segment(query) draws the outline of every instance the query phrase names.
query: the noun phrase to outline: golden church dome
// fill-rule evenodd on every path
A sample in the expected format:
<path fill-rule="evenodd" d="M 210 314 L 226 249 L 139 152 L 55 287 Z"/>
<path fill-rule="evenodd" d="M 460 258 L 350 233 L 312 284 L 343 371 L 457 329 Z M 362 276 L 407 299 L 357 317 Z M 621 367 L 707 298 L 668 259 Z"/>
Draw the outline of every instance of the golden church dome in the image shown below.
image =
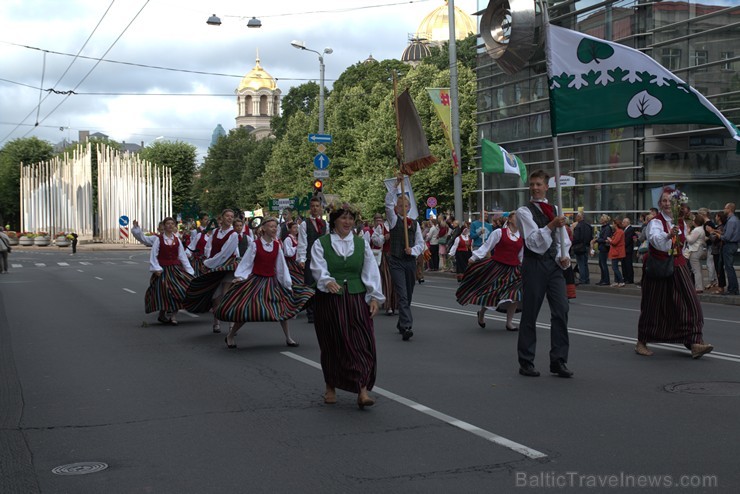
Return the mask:
<path fill-rule="evenodd" d="M 449 27 L 448 16 L 449 8 L 445 0 L 445 4 L 435 9 L 424 17 L 417 30 L 415 36 L 420 39 L 424 39 L 432 43 L 441 43 L 449 40 Z M 472 17 L 459 8 L 455 6 L 455 37 L 459 40 L 466 38 L 470 34 L 476 32 L 476 25 Z"/>
<path fill-rule="evenodd" d="M 257 55 L 255 67 L 248 73 L 244 76 L 239 85 L 237 92 L 240 92 L 244 90 L 250 90 L 257 91 L 261 89 L 266 89 L 273 90 L 277 89 L 277 85 L 276 81 L 269 73 L 264 70 L 260 64 L 260 60 L 259 55 Z"/>

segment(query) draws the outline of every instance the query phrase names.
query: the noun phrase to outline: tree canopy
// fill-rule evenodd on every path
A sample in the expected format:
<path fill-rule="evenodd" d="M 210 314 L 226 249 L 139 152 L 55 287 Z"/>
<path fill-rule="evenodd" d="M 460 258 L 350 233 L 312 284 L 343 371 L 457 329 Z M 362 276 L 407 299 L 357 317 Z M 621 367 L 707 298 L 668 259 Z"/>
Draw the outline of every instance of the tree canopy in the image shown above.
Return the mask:
<path fill-rule="evenodd" d="M 0 221 L 2 225 L 10 224 L 11 228 L 16 229 L 20 228 L 20 164 L 26 165 L 50 160 L 53 156 L 53 148 L 50 144 L 35 137 L 16 139 L 7 143 L 0 151 Z"/>

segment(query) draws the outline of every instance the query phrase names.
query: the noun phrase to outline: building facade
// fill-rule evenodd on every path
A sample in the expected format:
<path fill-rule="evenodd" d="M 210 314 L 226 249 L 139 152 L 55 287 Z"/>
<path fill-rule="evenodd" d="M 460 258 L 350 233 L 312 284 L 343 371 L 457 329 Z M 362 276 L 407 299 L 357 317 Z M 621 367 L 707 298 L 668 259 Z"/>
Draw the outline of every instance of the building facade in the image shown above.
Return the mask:
<path fill-rule="evenodd" d="M 248 127 L 257 140 L 272 136 L 270 122 L 273 117 L 280 115 L 280 100 L 281 92 L 277 85 L 277 81 L 261 67 L 259 53 L 256 58 L 255 67 L 243 77 L 236 91 L 237 115 L 235 122 L 237 127 Z"/>
<path fill-rule="evenodd" d="M 602 214 L 626 215 L 636 220 L 639 213 L 655 206 L 655 192 L 665 185 L 676 185 L 689 196 L 692 208 L 707 207 L 712 211 L 721 210 L 726 202 L 740 202 L 740 154 L 736 154 L 737 145 L 725 128 L 694 125 L 657 125 L 573 133 L 558 136 L 561 174 L 575 177 L 575 186 L 563 188 L 563 208 L 582 209 L 590 221 Z M 740 124 L 740 2 L 732 0 L 693 0 L 677 1 L 633 0 L 557 2 L 547 0 L 551 23 L 635 48 L 646 53 L 700 92 L 732 122 Z M 554 174 L 545 55 L 541 48 L 525 69 L 512 76 L 505 74 L 482 48 L 478 53 L 477 76 L 478 87 L 477 122 L 479 137 L 494 141 L 521 158 L 529 171 L 540 168 Z M 475 210 L 481 208 L 510 210 L 528 200 L 528 191 L 515 176 L 480 174 Z M 480 1 L 480 11 L 486 8 L 488 1 Z"/>

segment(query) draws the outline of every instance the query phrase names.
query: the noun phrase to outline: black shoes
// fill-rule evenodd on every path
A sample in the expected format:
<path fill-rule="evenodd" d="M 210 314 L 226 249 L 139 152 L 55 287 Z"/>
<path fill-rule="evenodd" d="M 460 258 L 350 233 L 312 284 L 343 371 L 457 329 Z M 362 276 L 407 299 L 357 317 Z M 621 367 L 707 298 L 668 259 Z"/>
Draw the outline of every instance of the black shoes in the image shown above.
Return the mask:
<path fill-rule="evenodd" d="M 573 377 L 573 372 L 568 369 L 564 361 L 560 360 L 550 362 L 550 372 L 557 375 L 558 377 L 569 378 Z"/>
<path fill-rule="evenodd" d="M 228 342 L 228 337 L 224 337 L 226 338 L 224 340 L 226 344 L 228 349 L 236 349 L 237 347 L 237 345 L 236 344 L 230 345 Z"/>
<path fill-rule="evenodd" d="M 299 343 L 298 343 L 293 340 L 286 340 L 286 346 L 289 347 L 299 347 Z"/>
<path fill-rule="evenodd" d="M 414 334 L 410 327 L 404 330 L 402 334 L 402 340 L 404 341 L 408 341 L 413 335 Z"/>
<path fill-rule="evenodd" d="M 536 369 L 533 364 L 529 364 L 521 365 L 519 370 L 519 374 L 523 376 L 530 377 L 538 377 L 540 376 L 540 372 L 536 370 Z"/>

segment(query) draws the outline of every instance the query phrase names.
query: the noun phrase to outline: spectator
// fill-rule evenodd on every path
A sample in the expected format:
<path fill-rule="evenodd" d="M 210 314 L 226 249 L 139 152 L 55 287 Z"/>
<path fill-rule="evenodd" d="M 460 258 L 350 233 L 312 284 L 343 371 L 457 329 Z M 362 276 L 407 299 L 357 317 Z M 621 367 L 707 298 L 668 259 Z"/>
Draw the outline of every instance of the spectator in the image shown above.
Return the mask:
<path fill-rule="evenodd" d="M 708 230 L 716 228 L 716 225 L 712 219 L 712 216 L 707 208 L 701 208 L 697 211 L 704 216 L 705 220 L 703 227 L 705 234 L 705 240 L 707 251 L 706 261 L 707 275 L 706 283 L 704 287 L 704 291 L 717 286 L 718 284 L 717 274 L 715 268 L 714 259 L 712 255 L 713 243 Z"/>
<path fill-rule="evenodd" d="M 10 239 L 4 231 L 4 227 L 0 227 L 0 274 L 8 274 L 8 254 L 11 253 L 12 249 L 10 245 Z"/>
<path fill-rule="evenodd" d="M 625 255 L 625 247 L 624 232 L 621 227 L 622 221 L 616 218 L 612 222 L 612 234 L 606 239 L 609 246 L 608 257 L 611 261 L 615 279 L 615 282 L 610 285 L 613 287 L 624 287 L 625 285 L 624 279 L 620 271 L 619 266 Z"/>
<path fill-rule="evenodd" d="M 734 267 L 734 256 L 737 251 L 740 240 L 740 221 L 735 214 L 736 207 L 735 203 L 727 203 L 724 208 L 727 219 L 724 232 L 720 237 L 722 241 L 722 256 L 727 284 L 727 294 L 734 295 L 740 295 L 740 290 L 736 273 Z"/>
<path fill-rule="evenodd" d="M 431 258 L 429 268 L 430 271 L 438 271 L 439 267 L 439 232 L 440 234 L 439 222 L 435 217 L 431 221 L 431 226 L 425 238 L 429 245 L 429 249 L 431 253 Z"/>
<path fill-rule="evenodd" d="M 591 226 L 586 220 L 583 215 L 579 213 L 576 217 L 577 224 L 574 228 L 573 235 L 573 251 L 575 255 L 579 273 L 580 283 L 586 285 L 590 283 L 590 279 L 588 267 L 588 261 L 589 247 L 593 238 L 593 231 Z"/>
<path fill-rule="evenodd" d="M 724 267 L 724 263 L 722 255 L 722 246 L 721 235 L 724 231 L 727 215 L 722 211 L 718 211 L 715 215 L 715 220 L 716 228 L 710 229 L 710 238 L 712 241 L 712 250 L 711 250 L 717 276 L 717 293 L 723 293 L 726 286 L 726 277 Z"/>
<path fill-rule="evenodd" d="M 601 229 L 595 241 L 598 245 L 598 256 L 600 272 L 600 281 L 596 285 L 603 286 L 610 286 L 610 280 L 607 261 L 608 261 L 609 243 L 607 242 L 607 238 L 612 236 L 612 230 L 610 226 L 611 219 L 607 214 L 602 214 L 599 220 L 601 225 Z"/>
<path fill-rule="evenodd" d="M 694 286 L 697 293 L 703 293 L 703 282 L 701 262 L 702 257 L 707 258 L 705 232 L 703 226 L 705 221 L 701 213 L 694 216 L 692 228 L 686 239 L 686 244 L 685 256 L 688 257 L 690 266 L 693 273 Z"/>
<path fill-rule="evenodd" d="M 624 234 L 625 256 L 622 262 L 622 273 L 626 284 L 634 284 L 634 273 L 633 264 L 635 239 L 637 238 L 637 234 L 628 217 L 624 217 L 622 221 L 622 227 Z"/>
<path fill-rule="evenodd" d="M 481 220 L 472 221 L 470 228 L 470 236 L 473 242 L 473 248 L 476 249 L 481 246 L 489 234 L 492 233 L 493 229 L 492 225 L 488 221 L 488 216 L 487 212 L 483 211 Z"/>

